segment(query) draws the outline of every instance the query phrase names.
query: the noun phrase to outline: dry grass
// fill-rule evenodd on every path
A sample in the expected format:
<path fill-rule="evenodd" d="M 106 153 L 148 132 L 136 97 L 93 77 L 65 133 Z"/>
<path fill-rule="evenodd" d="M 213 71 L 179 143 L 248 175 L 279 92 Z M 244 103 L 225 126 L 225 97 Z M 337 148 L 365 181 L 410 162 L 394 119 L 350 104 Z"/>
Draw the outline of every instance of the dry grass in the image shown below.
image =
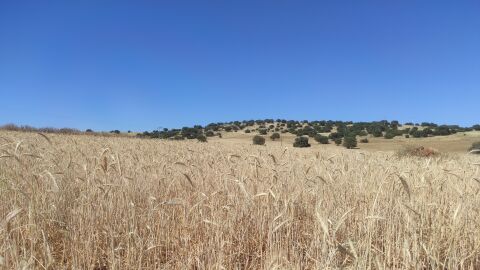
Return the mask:
<path fill-rule="evenodd" d="M 412 138 L 396 137 L 392 139 L 386 139 L 382 137 L 378 138 L 368 136 L 369 143 L 363 144 L 361 143 L 357 146 L 362 150 L 374 152 L 379 151 L 401 151 L 403 148 L 421 145 L 428 148 L 436 149 L 441 153 L 455 153 L 462 154 L 466 153 L 473 143 L 480 141 L 480 131 L 470 131 L 472 132 L 459 133 L 447 136 L 439 136 L 424 138 Z M 209 138 L 209 141 L 220 141 L 224 143 L 241 144 L 248 145 L 252 143 L 252 137 L 257 133 L 244 134 L 246 133 L 240 132 L 229 132 L 223 133 L 223 138 L 221 139 L 213 137 Z M 281 133 L 281 140 L 273 141 L 268 140 L 266 143 L 269 145 L 275 144 L 287 146 L 292 146 L 296 136 L 289 133 Z M 319 144 L 310 138 L 312 148 L 317 151 L 327 151 L 333 148 L 337 148 L 333 142 L 327 145 Z M 357 137 L 357 140 L 359 140 L 366 137 Z M 328 132 L 322 135 L 329 136 Z M 270 132 L 268 136 L 272 135 Z"/>
<path fill-rule="evenodd" d="M 398 157 L 392 153 L 380 152 L 374 153 L 332 148 L 325 150 L 284 148 L 277 144 L 262 146 L 223 144 L 218 141 L 205 144 L 186 141 L 182 142 L 86 136 L 8 132 L 2 131 L 0 137 L 0 268 L 11 269 L 335 269 L 480 269 L 480 157 L 475 155 L 453 155 L 446 157 Z"/>
<path fill-rule="evenodd" d="M 414 146 L 410 145 L 405 147 L 401 150 L 397 151 L 397 155 L 399 156 L 408 157 L 408 156 L 413 157 L 435 157 L 440 155 L 441 153 L 437 150 L 432 148 L 421 146 Z"/>

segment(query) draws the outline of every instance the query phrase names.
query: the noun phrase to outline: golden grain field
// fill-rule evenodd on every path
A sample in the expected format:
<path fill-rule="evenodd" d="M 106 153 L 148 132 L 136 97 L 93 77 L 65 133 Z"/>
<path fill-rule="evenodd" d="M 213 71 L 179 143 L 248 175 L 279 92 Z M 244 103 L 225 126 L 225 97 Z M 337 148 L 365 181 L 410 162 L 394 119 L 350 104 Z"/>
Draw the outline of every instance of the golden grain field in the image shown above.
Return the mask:
<path fill-rule="evenodd" d="M 0 139 L 0 269 L 331 269 L 480 269 L 480 157 L 463 154 L 451 154 L 432 158 L 400 157 L 391 152 L 369 152 L 341 149 L 298 149 L 275 144 L 264 146 L 225 144 L 221 142 L 167 141 L 144 139 L 8 132 L 1 131 Z"/>

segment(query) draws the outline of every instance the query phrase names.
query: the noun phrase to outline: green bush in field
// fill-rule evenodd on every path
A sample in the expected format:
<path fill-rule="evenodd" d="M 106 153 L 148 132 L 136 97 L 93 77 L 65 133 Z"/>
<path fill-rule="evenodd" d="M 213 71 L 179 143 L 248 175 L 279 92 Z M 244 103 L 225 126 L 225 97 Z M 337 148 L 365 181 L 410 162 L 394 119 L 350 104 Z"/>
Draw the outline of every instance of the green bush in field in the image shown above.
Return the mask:
<path fill-rule="evenodd" d="M 422 130 L 418 130 L 414 131 L 411 135 L 415 138 L 428 137 L 428 134 L 426 133 Z"/>
<path fill-rule="evenodd" d="M 389 130 L 385 133 L 384 138 L 387 139 L 393 139 L 395 136 L 396 135 L 393 130 Z"/>
<path fill-rule="evenodd" d="M 364 130 L 360 130 L 362 131 L 359 131 L 357 135 L 360 136 L 366 136 L 369 134 Z"/>
<path fill-rule="evenodd" d="M 342 138 L 336 138 L 334 141 L 337 146 L 341 145 L 342 143 Z"/>
<path fill-rule="evenodd" d="M 264 145 L 265 143 L 265 139 L 264 137 L 259 135 L 255 135 L 252 140 L 254 145 Z"/>
<path fill-rule="evenodd" d="M 345 148 L 350 149 L 355 148 L 357 145 L 357 141 L 355 136 L 349 135 L 344 138 L 343 145 Z"/>
<path fill-rule="evenodd" d="M 201 134 L 197 136 L 197 140 L 200 142 L 207 142 L 207 137 L 205 135 Z"/>
<path fill-rule="evenodd" d="M 327 136 L 324 136 L 320 134 L 316 134 L 318 135 L 315 135 L 314 140 L 321 144 L 328 144 L 329 142 L 329 140 Z"/>
<path fill-rule="evenodd" d="M 298 147 L 302 148 L 305 147 L 309 147 L 311 146 L 308 141 L 308 137 L 297 137 L 296 139 L 295 137 L 295 142 L 293 143 L 293 147 Z"/>
<path fill-rule="evenodd" d="M 267 129 L 263 128 L 259 128 L 258 131 L 260 135 L 267 135 Z"/>
<path fill-rule="evenodd" d="M 270 136 L 270 137 L 272 141 L 275 141 L 276 139 L 280 139 L 280 134 L 276 132 L 274 133 Z"/>

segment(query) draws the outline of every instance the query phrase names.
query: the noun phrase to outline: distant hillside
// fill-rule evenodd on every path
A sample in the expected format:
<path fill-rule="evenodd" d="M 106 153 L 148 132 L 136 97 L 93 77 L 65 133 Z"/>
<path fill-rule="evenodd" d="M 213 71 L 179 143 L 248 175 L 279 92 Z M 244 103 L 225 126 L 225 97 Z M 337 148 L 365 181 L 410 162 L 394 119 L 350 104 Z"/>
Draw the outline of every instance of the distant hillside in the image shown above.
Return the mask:
<path fill-rule="evenodd" d="M 156 130 L 149 132 L 147 131 L 137 135 L 141 137 L 182 140 L 187 139 L 195 139 L 200 135 L 204 135 L 208 137 L 221 136 L 222 132 L 233 132 L 256 133 L 262 135 L 266 135 L 269 133 L 289 133 L 299 136 L 308 136 L 313 138 L 319 134 L 328 135 L 329 139 L 334 140 L 338 138 L 343 138 L 347 136 L 365 136 L 370 135 L 374 137 L 383 137 L 386 139 L 391 139 L 397 136 L 414 137 L 414 138 L 438 136 L 445 136 L 461 132 L 466 132 L 476 130 L 480 130 L 480 125 L 475 125 L 471 127 L 462 127 L 458 125 L 440 125 L 433 123 L 426 122 L 420 123 L 406 123 L 402 124 L 397 121 L 390 121 L 384 120 L 380 121 L 368 122 L 336 121 L 329 120 L 315 121 L 302 121 L 275 119 L 236 121 L 224 123 L 212 123 L 205 126 L 197 125 L 190 127 L 186 127 L 179 129 L 170 129 Z"/>
<path fill-rule="evenodd" d="M 374 137 L 383 137 L 388 140 L 398 136 L 412 137 L 415 138 L 439 136 L 446 136 L 460 132 L 466 132 L 476 130 L 480 130 L 480 125 L 474 125 L 471 127 L 462 127 L 458 125 L 440 125 L 428 122 L 418 123 L 407 122 L 402 124 L 397 121 L 391 121 L 385 120 L 369 122 L 335 121 L 330 120 L 310 121 L 305 120 L 301 121 L 280 119 L 264 119 L 262 120 L 248 120 L 227 122 L 211 123 L 205 126 L 195 125 L 192 127 L 184 127 L 180 129 L 171 129 L 165 128 L 161 130 L 146 131 L 142 133 L 136 133 L 129 131 L 125 133 L 118 130 L 113 130 L 109 132 L 96 132 L 90 129 L 83 131 L 72 128 L 37 128 L 29 126 L 19 126 L 12 124 L 8 124 L 0 127 L 1 130 L 51 133 L 76 134 L 119 135 L 124 135 L 135 136 L 143 138 L 148 138 L 171 139 L 175 140 L 196 139 L 200 136 L 212 137 L 215 136 L 221 137 L 222 133 L 235 132 L 253 133 L 262 135 L 266 135 L 270 133 L 289 133 L 298 136 L 308 136 L 314 138 L 319 135 L 328 136 L 328 139 L 334 141 L 339 138 L 370 135 Z"/>

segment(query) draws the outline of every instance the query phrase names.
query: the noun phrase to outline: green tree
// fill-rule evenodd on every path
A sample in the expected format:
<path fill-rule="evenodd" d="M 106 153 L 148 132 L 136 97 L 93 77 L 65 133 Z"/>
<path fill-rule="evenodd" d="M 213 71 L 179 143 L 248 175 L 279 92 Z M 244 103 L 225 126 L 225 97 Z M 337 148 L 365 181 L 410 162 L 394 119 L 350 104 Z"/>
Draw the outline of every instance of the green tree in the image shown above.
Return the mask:
<path fill-rule="evenodd" d="M 360 130 L 357 135 L 360 136 L 366 136 L 369 134 L 364 130 Z"/>
<path fill-rule="evenodd" d="M 311 146 L 308 141 L 309 140 L 308 137 L 299 136 L 301 137 L 295 137 L 295 142 L 293 143 L 293 147 L 298 147 L 302 148 L 305 147 L 309 147 Z"/>
<path fill-rule="evenodd" d="M 421 130 L 417 130 L 415 131 L 411 134 L 414 138 L 428 137 L 427 136 L 429 135 L 425 133 L 425 132 Z"/>
<path fill-rule="evenodd" d="M 383 134 L 381 130 L 379 129 L 375 129 L 372 134 L 374 137 L 379 137 L 383 136 Z"/>
<path fill-rule="evenodd" d="M 329 134 L 329 138 L 333 140 L 337 139 L 338 138 L 342 138 L 343 136 L 344 135 L 338 132 L 333 132 Z"/>
<path fill-rule="evenodd" d="M 343 145 L 345 148 L 350 149 L 355 148 L 357 145 L 357 141 L 355 136 L 349 135 L 344 138 Z"/>
<path fill-rule="evenodd" d="M 385 139 L 392 139 L 394 138 L 396 134 L 395 135 L 395 131 L 390 129 L 389 131 L 388 129 L 384 136 Z"/>
<path fill-rule="evenodd" d="M 342 138 L 336 138 L 334 141 L 337 146 L 341 145 L 342 143 Z"/>

